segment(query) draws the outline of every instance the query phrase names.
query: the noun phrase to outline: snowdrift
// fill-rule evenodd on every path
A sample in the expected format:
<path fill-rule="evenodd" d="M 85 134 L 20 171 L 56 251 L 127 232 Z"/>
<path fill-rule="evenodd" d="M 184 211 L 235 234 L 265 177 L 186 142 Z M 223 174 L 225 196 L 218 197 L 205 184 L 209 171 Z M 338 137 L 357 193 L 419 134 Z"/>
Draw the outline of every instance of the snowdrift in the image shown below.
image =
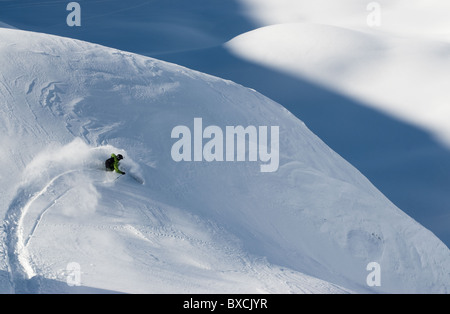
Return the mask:
<path fill-rule="evenodd" d="M 450 113 L 445 103 L 449 96 L 448 90 L 443 87 L 449 82 L 446 70 L 450 64 L 445 52 L 449 49 L 450 43 L 441 41 L 375 31 L 367 27 L 363 31 L 359 29 L 349 29 L 342 27 L 309 23 L 285 23 L 260 28 L 236 37 L 227 43 L 226 47 L 235 54 L 247 60 L 299 77 L 306 78 L 318 84 L 360 100 L 369 106 L 428 131 L 448 147 L 450 142 L 450 129 L 446 119 Z"/>
<path fill-rule="evenodd" d="M 431 233 L 397 208 L 354 168 L 329 148 L 301 122 L 280 105 L 254 91 L 231 82 L 153 59 L 80 41 L 37 33 L 0 28 L 0 143 L 2 150 L 0 161 L 4 170 L 0 182 L 4 188 L 0 197 L 0 217 L 4 217 L 0 233 L 0 292 L 63 292 L 228 293 L 256 293 L 436 292 L 449 293 L 450 256 L 448 248 Z M 174 161 L 170 153 L 175 140 L 170 136 L 174 127 L 182 125 L 194 129 L 194 118 L 202 118 L 205 125 L 214 125 L 224 130 L 229 126 L 279 126 L 279 166 L 276 172 L 264 173 L 260 171 L 261 162 L 240 162 Z M 125 155 L 122 166 L 128 175 L 122 176 L 102 171 L 103 163 L 113 151 Z M 381 287 L 369 287 L 366 282 L 368 263 L 377 262 L 381 268 Z M 78 281 L 73 279 L 73 265 L 78 269 Z"/>

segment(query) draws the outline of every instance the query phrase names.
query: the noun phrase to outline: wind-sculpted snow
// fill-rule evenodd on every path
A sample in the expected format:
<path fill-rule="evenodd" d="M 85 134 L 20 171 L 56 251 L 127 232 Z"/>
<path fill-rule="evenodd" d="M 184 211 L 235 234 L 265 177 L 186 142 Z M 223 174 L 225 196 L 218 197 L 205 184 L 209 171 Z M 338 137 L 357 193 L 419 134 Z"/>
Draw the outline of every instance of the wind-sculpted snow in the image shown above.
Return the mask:
<path fill-rule="evenodd" d="M 1 146 L 5 152 L 0 158 L 8 177 L 2 176 L 0 182 L 6 188 L 0 198 L 0 211 L 4 220 L 1 237 L 5 243 L 0 248 L 0 265 L 8 275 L 8 281 L 0 286 L 15 292 L 56 292 L 67 281 L 64 292 L 73 292 L 72 285 L 122 292 L 174 293 L 336 293 L 361 292 L 448 292 L 449 254 L 447 247 L 432 234 L 395 207 L 354 168 L 329 148 L 283 107 L 258 93 L 233 83 L 150 58 L 70 39 L 6 29 L 0 31 L 0 110 Z M 228 126 L 279 127 L 279 164 L 275 172 L 261 172 L 260 162 L 251 158 L 217 161 L 173 160 L 171 153 L 176 140 L 170 136 L 178 125 L 194 130 L 196 118 L 201 118 L 205 126 L 217 126 L 216 130 L 226 130 Z M 369 287 L 366 283 L 367 265 L 374 262 L 381 266 L 381 287 Z M 104 161 L 111 153 L 122 154 L 121 168 L 127 175 L 104 171 Z M 203 143 L 211 143 L 211 137 L 203 135 Z"/>

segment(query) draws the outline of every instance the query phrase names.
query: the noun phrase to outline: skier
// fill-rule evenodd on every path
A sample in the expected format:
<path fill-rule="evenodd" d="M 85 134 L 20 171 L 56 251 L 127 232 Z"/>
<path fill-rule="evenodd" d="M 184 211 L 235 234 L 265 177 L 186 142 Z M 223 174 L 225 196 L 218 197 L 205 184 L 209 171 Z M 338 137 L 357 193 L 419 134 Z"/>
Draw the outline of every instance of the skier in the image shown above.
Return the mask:
<path fill-rule="evenodd" d="M 119 154 L 117 156 L 113 153 L 112 155 L 111 153 L 111 158 L 107 159 L 105 162 L 105 166 L 108 171 L 115 171 L 120 174 L 125 175 L 125 172 L 121 171 L 119 168 L 119 161 L 123 159 L 123 155 Z"/>

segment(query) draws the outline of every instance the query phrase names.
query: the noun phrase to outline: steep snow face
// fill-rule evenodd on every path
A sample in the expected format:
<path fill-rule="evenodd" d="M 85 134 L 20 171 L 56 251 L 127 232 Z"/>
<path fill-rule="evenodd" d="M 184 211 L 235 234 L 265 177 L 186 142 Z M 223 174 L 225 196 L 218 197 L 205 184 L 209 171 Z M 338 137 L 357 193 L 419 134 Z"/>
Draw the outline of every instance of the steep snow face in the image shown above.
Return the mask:
<path fill-rule="evenodd" d="M 0 29 L 0 124 L 2 153 L 0 159 L 4 173 L 0 178 L 4 190 L 0 197 L 0 213 L 4 221 L 0 233 L 0 291 L 30 292 L 73 291 L 68 284 L 82 284 L 82 291 L 99 292 L 279 292 L 449 292 L 450 254 L 448 248 L 433 235 L 393 205 L 354 168 L 329 148 L 300 121 L 281 106 L 258 93 L 233 83 L 153 59 L 84 42 L 36 33 Z M 207 126 L 214 126 L 225 134 L 229 126 L 279 127 L 279 162 L 276 172 L 261 172 L 262 159 L 250 159 L 252 143 L 248 143 L 245 161 L 206 161 L 203 153 L 202 161 L 174 161 L 173 146 L 179 139 L 172 136 L 174 128 L 182 126 L 191 131 L 193 156 L 199 141 L 194 120 L 202 118 L 205 146 L 218 138 L 207 137 Z M 125 158 L 121 165 L 127 173 L 124 177 L 103 171 L 103 163 L 112 152 L 124 154 Z M 373 262 L 380 264 L 381 286 L 369 287 L 366 282 L 368 264 Z M 258 144 L 266 142 L 259 137 Z"/>

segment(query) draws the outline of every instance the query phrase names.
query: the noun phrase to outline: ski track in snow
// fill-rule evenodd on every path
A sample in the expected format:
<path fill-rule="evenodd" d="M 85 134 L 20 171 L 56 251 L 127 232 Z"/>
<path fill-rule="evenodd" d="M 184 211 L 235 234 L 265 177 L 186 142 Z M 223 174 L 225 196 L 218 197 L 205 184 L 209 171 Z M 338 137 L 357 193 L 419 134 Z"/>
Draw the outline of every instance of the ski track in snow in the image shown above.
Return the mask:
<path fill-rule="evenodd" d="M 33 236 L 34 233 L 45 214 L 49 209 L 55 205 L 57 201 L 66 195 L 72 188 L 68 188 L 55 199 L 47 206 L 43 209 L 36 220 L 25 242 L 24 247 L 27 247 L 29 243 L 29 242 Z"/>
<path fill-rule="evenodd" d="M 36 275 L 30 262 L 30 258 L 28 253 L 27 246 L 32 236 L 43 216 L 55 203 L 59 199 L 71 189 L 69 189 L 64 192 L 43 209 L 34 224 L 26 240 L 24 240 L 24 219 L 33 203 L 43 195 L 57 180 L 66 175 L 78 171 L 76 170 L 69 170 L 54 177 L 39 191 L 35 193 L 31 192 L 30 183 L 25 186 L 19 188 L 6 213 L 5 222 L 7 261 L 10 274 L 10 282 L 13 289 L 16 293 L 35 293 L 39 292 L 39 285 L 38 281 L 34 279 Z"/>

